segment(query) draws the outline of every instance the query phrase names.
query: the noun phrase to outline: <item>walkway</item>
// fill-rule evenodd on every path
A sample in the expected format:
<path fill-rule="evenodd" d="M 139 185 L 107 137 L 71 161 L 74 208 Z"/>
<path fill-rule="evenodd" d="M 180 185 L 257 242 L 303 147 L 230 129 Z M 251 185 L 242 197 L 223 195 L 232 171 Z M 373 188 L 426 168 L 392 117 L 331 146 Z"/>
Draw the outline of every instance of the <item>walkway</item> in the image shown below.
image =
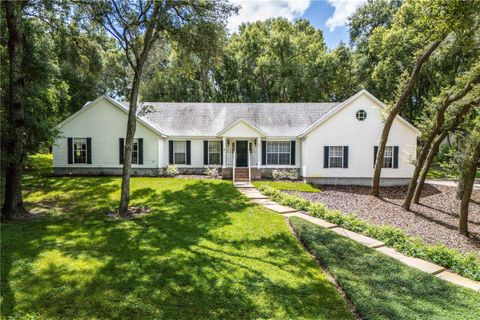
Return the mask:
<path fill-rule="evenodd" d="M 322 227 L 327 228 L 338 234 L 349 238 L 366 246 L 370 247 L 399 261 L 409 266 L 430 274 L 447 281 L 475 290 L 480 291 L 480 282 L 469 279 L 448 271 L 443 267 L 421 259 L 407 256 L 390 247 L 386 247 L 383 242 L 377 240 L 367 236 L 347 230 L 324 220 L 314 217 L 292 208 L 284 206 L 272 201 L 260 192 L 249 182 L 237 182 L 233 184 L 238 190 L 253 202 L 278 213 L 283 215 L 287 218 L 294 216 L 302 218 Z"/>
<path fill-rule="evenodd" d="M 426 178 L 425 183 L 433 185 L 439 185 L 444 186 L 457 187 L 457 182 L 453 180 L 441 180 L 431 179 L 427 179 Z M 474 183 L 473 188 L 475 189 L 479 189 L 480 191 L 480 183 Z"/>

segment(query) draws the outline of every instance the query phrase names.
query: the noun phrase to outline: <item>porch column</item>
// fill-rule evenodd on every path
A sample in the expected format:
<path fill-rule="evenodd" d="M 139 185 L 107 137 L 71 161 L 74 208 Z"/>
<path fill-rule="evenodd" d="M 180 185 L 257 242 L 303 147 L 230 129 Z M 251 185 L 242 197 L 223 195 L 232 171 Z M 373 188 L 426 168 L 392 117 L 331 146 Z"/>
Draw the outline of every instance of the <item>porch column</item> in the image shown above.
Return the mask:
<path fill-rule="evenodd" d="M 262 148 L 261 137 L 257 137 L 257 168 L 259 169 L 261 168 L 262 152 Z"/>
<path fill-rule="evenodd" d="M 227 148 L 226 137 L 223 137 L 222 139 L 223 143 L 223 147 L 222 149 L 223 155 L 223 159 L 222 168 L 226 168 L 227 159 L 226 157 L 227 153 L 226 152 Z"/>

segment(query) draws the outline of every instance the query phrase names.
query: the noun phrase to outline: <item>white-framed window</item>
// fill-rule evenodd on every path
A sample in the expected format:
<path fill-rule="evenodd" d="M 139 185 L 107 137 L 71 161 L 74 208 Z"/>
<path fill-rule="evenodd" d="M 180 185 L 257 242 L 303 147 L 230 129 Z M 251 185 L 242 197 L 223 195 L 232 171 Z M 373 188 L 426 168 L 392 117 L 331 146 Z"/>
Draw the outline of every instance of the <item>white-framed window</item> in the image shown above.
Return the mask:
<path fill-rule="evenodd" d="M 174 164 L 186 164 L 186 141 L 173 141 L 173 156 Z"/>
<path fill-rule="evenodd" d="M 73 138 L 73 163 L 77 164 L 86 164 L 87 162 L 87 138 Z"/>
<path fill-rule="evenodd" d="M 132 164 L 138 164 L 139 156 L 138 138 L 134 138 L 134 140 L 132 150 Z"/>
<path fill-rule="evenodd" d="M 211 165 L 220 165 L 221 163 L 221 151 L 222 153 L 221 146 L 221 142 L 219 141 L 208 141 L 208 164 Z"/>
<path fill-rule="evenodd" d="M 291 165 L 291 141 L 267 141 L 266 145 L 267 149 L 266 151 L 267 159 L 267 165 Z"/>
<path fill-rule="evenodd" d="M 343 155 L 344 147 L 342 146 L 331 146 L 327 149 L 329 149 L 329 168 L 343 168 L 343 161 L 344 153 Z"/>
<path fill-rule="evenodd" d="M 382 167 L 385 168 L 393 168 L 394 148 L 393 146 L 386 146 L 385 149 Z"/>

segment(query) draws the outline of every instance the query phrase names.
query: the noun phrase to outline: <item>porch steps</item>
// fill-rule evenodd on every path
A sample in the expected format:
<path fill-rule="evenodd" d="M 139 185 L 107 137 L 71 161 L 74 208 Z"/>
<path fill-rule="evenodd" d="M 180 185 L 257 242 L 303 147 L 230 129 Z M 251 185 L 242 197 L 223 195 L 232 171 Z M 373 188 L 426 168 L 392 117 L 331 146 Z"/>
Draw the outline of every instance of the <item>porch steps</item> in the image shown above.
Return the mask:
<path fill-rule="evenodd" d="M 249 181 L 249 172 L 248 168 L 237 168 L 239 167 L 235 168 L 235 181 Z"/>

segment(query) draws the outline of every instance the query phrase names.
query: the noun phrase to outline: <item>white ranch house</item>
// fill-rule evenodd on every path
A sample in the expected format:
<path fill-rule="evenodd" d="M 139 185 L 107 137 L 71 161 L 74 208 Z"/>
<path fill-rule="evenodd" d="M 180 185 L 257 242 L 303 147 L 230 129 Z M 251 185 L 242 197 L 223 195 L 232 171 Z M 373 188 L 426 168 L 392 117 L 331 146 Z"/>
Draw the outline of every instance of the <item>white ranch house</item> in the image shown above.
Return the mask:
<path fill-rule="evenodd" d="M 224 178 L 250 180 L 269 177 L 273 169 L 295 169 L 305 181 L 321 184 L 370 184 L 373 173 L 376 149 L 383 128 L 382 113 L 385 105 L 367 91 L 363 90 L 341 103 L 142 103 L 138 115 L 133 155 L 132 174 L 137 175 L 162 175 L 167 164 L 175 164 L 181 173 L 203 173 L 206 168 L 218 168 Z M 102 96 L 86 104 L 83 108 L 60 124 L 60 134 L 53 147 L 55 175 L 120 175 L 122 170 L 123 148 L 128 112 L 128 103 L 120 102 L 106 96 Z M 412 176 L 419 130 L 398 115 L 392 126 L 383 163 L 382 185 L 406 184 Z"/>

